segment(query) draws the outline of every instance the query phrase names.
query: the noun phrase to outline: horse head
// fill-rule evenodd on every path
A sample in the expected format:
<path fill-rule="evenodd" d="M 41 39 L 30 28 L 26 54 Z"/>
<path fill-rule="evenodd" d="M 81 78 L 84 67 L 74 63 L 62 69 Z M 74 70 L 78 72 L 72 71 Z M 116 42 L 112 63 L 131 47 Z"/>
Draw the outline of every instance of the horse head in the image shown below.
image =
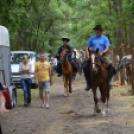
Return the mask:
<path fill-rule="evenodd" d="M 101 61 L 99 53 L 99 49 L 98 48 L 93 50 L 88 49 L 89 53 L 90 67 L 91 71 L 93 74 L 97 74 L 101 63 Z"/>
<path fill-rule="evenodd" d="M 66 48 L 64 50 L 62 47 L 61 58 L 60 59 L 62 63 L 66 63 L 68 61 L 68 57 L 67 56 L 69 51 L 71 51 Z"/>

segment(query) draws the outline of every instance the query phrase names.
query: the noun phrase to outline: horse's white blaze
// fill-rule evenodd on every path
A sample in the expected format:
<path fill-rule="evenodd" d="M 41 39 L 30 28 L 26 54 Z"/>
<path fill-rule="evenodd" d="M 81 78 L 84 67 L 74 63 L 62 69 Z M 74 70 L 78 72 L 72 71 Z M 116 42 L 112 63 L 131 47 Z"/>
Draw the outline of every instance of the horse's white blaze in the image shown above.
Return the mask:
<path fill-rule="evenodd" d="M 95 63 L 94 65 L 95 59 L 95 55 L 93 54 L 91 54 L 92 62 L 93 63 L 92 66 L 93 70 L 95 67 Z"/>

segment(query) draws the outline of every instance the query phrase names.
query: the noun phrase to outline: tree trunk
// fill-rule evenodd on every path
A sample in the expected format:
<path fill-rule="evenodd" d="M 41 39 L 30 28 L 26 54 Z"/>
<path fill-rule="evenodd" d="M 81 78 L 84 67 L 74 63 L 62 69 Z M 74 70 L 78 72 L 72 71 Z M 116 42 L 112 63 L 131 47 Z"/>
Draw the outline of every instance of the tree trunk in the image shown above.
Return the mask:
<path fill-rule="evenodd" d="M 21 34 L 21 31 L 18 31 L 17 33 L 17 37 L 16 41 L 14 45 L 14 51 L 17 51 L 18 50 L 19 42 Z"/>
<path fill-rule="evenodd" d="M 127 83 L 128 85 L 132 84 L 132 81 L 131 72 L 132 74 L 131 70 L 130 65 L 126 65 L 126 71 L 127 79 Z M 127 48 L 127 52 L 126 53 L 127 55 L 131 54 L 131 50 L 129 46 Z"/>
<path fill-rule="evenodd" d="M 133 30 L 134 25 L 133 22 L 133 18 L 130 22 L 130 27 L 129 31 L 130 35 L 130 46 L 132 50 L 132 47 L 134 47 L 134 41 L 133 37 L 134 39 Z"/>
<path fill-rule="evenodd" d="M 134 46 L 132 49 L 132 93 L 134 96 Z"/>
<path fill-rule="evenodd" d="M 120 75 L 121 85 L 125 85 L 125 81 L 124 74 L 125 70 L 123 69 L 120 70 Z M 122 45 L 121 44 L 119 53 L 120 59 L 124 56 L 124 46 Z"/>
<path fill-rule="evenodd" d="M 27 49 L 27 34 L 25 29 L 23 32 L 23 46 L 25 52 Z"/>
<path fill-rule="evenodd" d="M 124 28 L 123 26 L 121 32 L 122 33 L 123 41 L 125 52 L 127 51 L 128 42 L 127 38 L 127 34 L 126 27 Z M 123 21 L 122 24 L 124 23 Z"/>
<path fill-rule="evenodd" d="M 50 38 L 49 41 L 49 45 L 52 46 L 52 38 Z M 52 53 L 51 49 L 50 48 L 49 53 Z"/>
<path fill-rule="evenodd" d="M 127 37 L 126 24 L 125 20 L 122 20 L 121 23 L 122 25 L 121 32 L 122 38 L 123 36 L 123 41 L 125 52 L 127 51 L 128 42 Z M 119 6 L 120 16 L 122 16 L 123 9 L 122 8 L 122 0 L 119 0 Z M 124 26 L 125 24 L 125 27 L 122 27 Z"/>

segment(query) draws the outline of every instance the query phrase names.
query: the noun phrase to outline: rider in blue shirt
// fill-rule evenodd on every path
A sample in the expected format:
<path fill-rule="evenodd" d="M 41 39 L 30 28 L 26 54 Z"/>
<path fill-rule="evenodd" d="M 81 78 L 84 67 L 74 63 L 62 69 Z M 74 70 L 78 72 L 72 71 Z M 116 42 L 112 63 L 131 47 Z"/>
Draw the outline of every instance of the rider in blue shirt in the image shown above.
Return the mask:
<path fill-rule="evenodd" d="M 90 48 L 91 47 L 92 50 L 95 49 L 99 48 L 99 51 L 102 52 L 107 48 L 108 45 L 108 47 L 111 46 L 109 42 L 108 38 L 102 35 L 103 36 L 99 37 L 96 35 L 92 37 L 91 37 L 88 42 L 87 44 Z"/>
<path fill-rule="evenodd" d="M 87 44 L 86 51 L 86 55 L 89 59 L 89 54 L 88 49 L 92 50 L 95 49 L 99 48 L 100 56 L 101 56 L 101 60 L 107 65 L 108 75 L 108 86 L 111 87 L 112 87 L 111 83 L 110 82 L 113 76 L 116 72 L 115 69 L 112 64 L 110 60 L 107 55 L 107 53 L 109 50 L 109 46 L 111 46 L 109 42 L 108 38 L 102 35 L 103 30 L 101 26 L 102 25 L 98 25 L 92 30 L 95 30 L 96 34 L 96 35 L 90 38 Z M 91 85 L 90 76 L 88 75 L 86 75 L 90 73 L 89 68 L 89 61 L 85 61 L 83 64 L 83 69 L 87 83 L 87 88 L 84 90 L 88 91 L 91 87 Z"/>

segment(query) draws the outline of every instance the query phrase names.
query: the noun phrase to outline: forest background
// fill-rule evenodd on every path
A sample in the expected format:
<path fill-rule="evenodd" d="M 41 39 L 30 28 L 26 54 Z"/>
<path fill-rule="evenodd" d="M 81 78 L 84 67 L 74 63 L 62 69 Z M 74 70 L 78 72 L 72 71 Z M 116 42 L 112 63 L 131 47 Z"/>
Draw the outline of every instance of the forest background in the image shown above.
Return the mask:
<path fill-rule="evenodd" d="M 94 35 L 93 27 L 98 24 L 101 24 L 104 30 L 103 34 L 108 37 L 112 46 L 114 46 L 118 54 L 120 44 L 124 44 L 125 50 L 127 49 L 127 46 L 134 47 L 134 0 L 0 0 L 0 25 L 6 26 L 10 33 L 11 50 L 18 50 L 35 51 L 38 53 L 46 52 L 50 52 L 54 56 L 57 50 L 62 43 L 61 38 L 66 37 L 70 38 L 72 40 L 68 43 L 73 47 L 80 50 L 80 49 L 84 50 L 87 43 L 90 37 Z"/>

